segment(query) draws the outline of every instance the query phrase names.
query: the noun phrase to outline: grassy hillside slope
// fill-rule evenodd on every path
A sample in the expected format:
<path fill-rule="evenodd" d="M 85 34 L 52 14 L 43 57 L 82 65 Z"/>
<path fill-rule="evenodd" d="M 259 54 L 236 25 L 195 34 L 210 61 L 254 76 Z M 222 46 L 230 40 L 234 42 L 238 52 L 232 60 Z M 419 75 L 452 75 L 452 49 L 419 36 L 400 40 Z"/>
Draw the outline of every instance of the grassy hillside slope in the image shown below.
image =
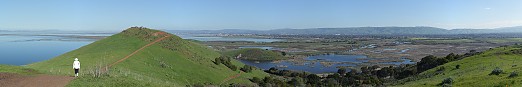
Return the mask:
<path fill-rule="evenodd" d="M 519 74 L 522 70 L 522 54 L 512 52 L 512 50 L 522 49 L 520 46 L 511 46 L 507 47 L 502 47 L 496 48 L 489 50 L 482 54 L 469 57 L 465 58 L 461 60 L 448 63 L 434 68 L 429 70 L 422 73 L 417 77 L 411 77 L 407 79 L 412 79 L 422 77 L 429 77 L 423 79 L 407 82 L 402 85 L 397 86 L 404 87 L 416 87 L 437 86 L 441 86 L 440 84 L 444 79 L 448 78 L 452 78 L 454 81 L 451 86 L 462 87 L 491 87 L 495 86 L 504 87 L 508 86 L 511 87 L 518 87 L 522 86 L 522 76 L 512 77 L 508 76 L 513 72 L 518 72 Z M 497 67 L 501 68 L 504 72 L 499 75 L 488 75 Z M 456 68 L 457 65 L 460 65 L 459 69 Z"/>
<path fill-rule="evenodd" d="M 271 60 L 284 59 L 283 55 L 281 53 L 272 51 L 270 50 L 266 50 L 255 48 L 246 48 L 242 49 L 236 50 L 225 52 L 225 55 L 235 57 L 241 54 L 241 59 L 254 60 Z"/>
<path fill-rule="evenodd" d="M 20 66 L 6 65 L 0 65 L 0 73 L 11 73 L 16 74 L 27 75 L 31 75 L 40 74 L 37 72 L 34 71 L 36 70 L 28 68 Z"/>
<path fill-rule="evenodd" d="M 216 65 L 211 61 L 220 56 L 220 54 L 205 46 L 192 42 L 183 40 L 177 36 L 173 35 L 140 51 L 126 60 L 111 67 L 107 75 L 100 77 L 95 77 L 95 71 L 102 67 L 114 62 L 130 54 L 145 45 L 165 35 L 154 34 L 161 31 L 151 29 L 134 27 L 117 34 L 95 42 L 46 61 L 30 64 L 27 66 L 42 72 L 51 74 L 68 75 L 73 75 L 72 63 L 74 58 L 78 58 L 81 63 L 81 77 L 72 81 L 68 86 L 183 86 L 197 84 L 220 84 L 222 80 L 228 77 L 240 73 L 237 71 L 233 71 L 223 65 Z M 259 70 L 257 70 L 252 73 L 244 73 L 244 78 L 237 78 L 241 81 L 226 82 L 229 83 L 234 83 L 253 84 L 247 81 L 254 76 L 263 77 L 269 75 Z M 238 66 L 242 63 L 234 61 Z"/>

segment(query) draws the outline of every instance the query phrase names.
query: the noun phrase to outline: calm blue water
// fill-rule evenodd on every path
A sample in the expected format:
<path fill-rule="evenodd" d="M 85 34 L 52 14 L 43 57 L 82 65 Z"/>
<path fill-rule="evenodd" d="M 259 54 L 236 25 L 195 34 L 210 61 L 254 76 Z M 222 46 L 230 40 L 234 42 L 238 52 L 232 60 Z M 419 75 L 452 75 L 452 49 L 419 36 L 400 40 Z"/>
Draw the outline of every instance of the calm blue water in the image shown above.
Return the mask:
<path fill-rule="evenodd" d="M 19 35 L 6 35 L 0 37 L 0 64 L 19 65 L 23 65 L 41 61 L 49 59 L 55 57 L 83 46 L 93 42 L 93 40 L 72 40 L 69 38 L 60 37 L 52 36 L 41 36 Z"/>
<path fill-rule="evenodd" d="M 318 55 L 314 56 L 310 56 L 304 60 L 315 60 L 328 61 L 345 62 L 359 63 L 368 62 L 367 57 L 368 56 L 360 55 Z"/>
<path fill-rule="evenodd" d="M 241 48 L 239 49 L 246 48 L 255 48 L 264 49 L 271 50 L 275 47 L 261 46 L 242 46 L 238 48 Z"/>
<path fill-rule="evenodd" d="M 272 63 L 272 61 L 258 61 L 258 63 L 255 62 L 257 61 L 242 60 L 238 60 L 248 65 L 256 66 L 257 67 L 263 69 L 268 69 L 272 67 L 275 67 L 281 69 L 291 70 L 298 71 L 304 71 L 312 73 L 322 73 L 337 72 L 338 68 L 336 67 L 347 66 L 356 66 L 360 64 L 366 63 L 370 60 L 377 59 L 383 59 L 381 58 L 368 58 L 367 56 L 361 55 L 318 55 L 314 56 L 310 56 L 304 59 L 306 60 L 303 64 L 294 63 L 290 61 L 284 61 L 277 63 Z M 416 63 L 404 58 L 401 58 L 402 61 L 396 62 L 387 62 L 377 63 L 380 64 L 392 64 L 396 65 L 405 64 L 412 64 Z M 340 62 L 329 66 L 322 65 L 320 62 Z M 277 67 L 278 66 L 286 66 L 284 67 Z"/>

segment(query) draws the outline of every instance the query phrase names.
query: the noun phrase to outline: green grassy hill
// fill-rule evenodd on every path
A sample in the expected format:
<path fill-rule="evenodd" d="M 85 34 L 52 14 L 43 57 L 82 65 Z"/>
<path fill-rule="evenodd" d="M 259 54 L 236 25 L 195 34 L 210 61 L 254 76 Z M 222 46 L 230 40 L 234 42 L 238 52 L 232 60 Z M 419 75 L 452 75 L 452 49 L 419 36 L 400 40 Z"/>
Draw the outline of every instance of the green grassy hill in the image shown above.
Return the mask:
<path fill-rule="evenodd" d="M 452 86 L 461 87 L 507 87 L 505 86 L 514 87 L 518 87 L 522 86 L 522 76 L 513 77 L 509 77 L 512 72 L 517 72 L 520 74 L 522 70 L 522 54 L 520 53 L 522 48 L 519 46 L 511 46 L 507 47 L 501 47 L 492 49 L 487 51 L 482 54 L 469 57 L 465 58 L 461 60 L 448 63 L 434 68 L 424 72 L 415 77 L 411 77 L 403 80 L 414 80 L 397 86 L 404 87 L 416 87 L 437 86 L 441 86 L 442 81 L 447 78 L 452 78 L 453 80 Z M 488 75 L 498 66 L 504 72 L 498 75 Z M 519 52 L 512 52 L 515 50 L 519 50 Z M 460 65 L 458 69 L 455 66 Z"/>
<path fill-rule="evenodd" d="M 6 65 L 1 65 L 0 63 L 0 73 L 11 73 L 25 75 L 32 75 L 39 74 L 37 71 L 36 73 L 34 69 L 33 69 L 20 66 Z"/>
<path fill-rule="evenodd" d="M 243 49 L 235 50 L 226 52 L 224 53 L 225 55 L 235 57 L 241 54 L 241 59 L 254 60 L 273 60 L 284 59 L 283 55 L 281 53 L 272 51 L 270 50 L 266 50 L 255 48 L 245 48 Z"/>
<path fill-rule="evenodd" d="M 218 58 L 220 54 L 205 46 L 189 41 L 184 40 L 177 36 L 173 35 L 140 51 L 126 60 L 115 65 L 110 68 L 108 73 L 100 77 L 95 77 L 98 68 L 108 65 L 130 54 L 136 50 L 157 39 L 164 36 L 154 34 L 161 31 L 144 28 L 134 27 L 122 32 L 100 40 L 90 44 L 48 60 L 28 65 L 27 67 L 37 70 L 43 73 L 63 75 L 73 75 L 72 63 L 74 58 L 78 58 L 81 63 L 81 77 L 72 81 L 68 86 L 183 86 L 197 84 L 209 84 L 218 85 L 224 79 L 239 73 L 239 71 L 233 71 L 222 64 L 218 66 L 212 62 L 214 58 Z M 255 85 L 247 80 L 253 77 L 263 77 L 269 75 L 260 70 L 256 70 L 250 73 L 245 73 L 237 80 L 232 80 L 223 84 L 236 83 Z M 232 63 L 239 67 L 243 63 L 233 60 Z"/>

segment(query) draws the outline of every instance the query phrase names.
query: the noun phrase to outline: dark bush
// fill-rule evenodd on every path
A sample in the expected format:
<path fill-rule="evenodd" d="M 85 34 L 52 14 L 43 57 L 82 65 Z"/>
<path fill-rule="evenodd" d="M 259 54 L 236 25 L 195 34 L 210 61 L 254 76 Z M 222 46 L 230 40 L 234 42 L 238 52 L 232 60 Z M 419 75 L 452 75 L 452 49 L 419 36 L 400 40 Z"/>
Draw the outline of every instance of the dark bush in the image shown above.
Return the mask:
<path fill-rule="evenodd" d="M 456 65 L 455 67 L 456 69 L 460 69 L 460 65 Z"/>
<path fill-rule="evenodd" d="M 442 64 L 446 63 L 447 61 L 446 59 L 438 58 L 432 55 L 428 55 L 430 56 L 427 56 L 421 59 L 421 61 L 417 63 L 417 70 L 421 72 L 435 67 Z"/>
<path fill-rule="evenodd" d="M 516 50 L 511 50 L 511 53 L 516 54 L 522 54 L 522 49 L 514 49 Z"/>
<path fill-rule="evenodd" d="M 338 69 L 337 73 L 339 73 L 341 75 L 345 75 L 346 71 L 346 68 L 342 68 Z"/>
<path fill-rule="evenodd" d="M 440 67 L 436 70 L 439 72 L 445 71 L 445 67 L 443 66 Z"/>
<path fill-rule="evenodd" d="M 441 84 L 442 86 L 449 87 L 447 86 L 451 87 L 451 86 L 454 81 L 452 78 L 447 78 L 443 80 Z"/>
<path fill-rule="evenodd" d="M 260 78 L 256 77 L 253 77 L 251 80 L 251 82 L 258 83 L 262 83 L 263 82 Z"/>
<path fill-rule="evenodd" d="M 229 66 L 227 67 L 234 71 L 238 70 L 236 69 L 238 68 L 234 65 Z"/>
<path fill-rule="evenodd" d="M 442 84 L 442 87 L 452 87 L 452 85 L 450 84 Z"/>
<path fill-rule="evenodd" d="M 215 63 L 216 65 L 220 65 L 222 63 L 221 58 L 215 58 L 214 64 Z"/>
<path fill-rule="evenodd" d="M 233 65 L 231 62 L 231 58 L 226 56 L 221 56 L 217 58 L 214 60 L 214 62 L 216 65 L 223 64 L 232 70 L 235 71 L 237 70 L 237 66 Z"/>
<path fill-rule="evenodd" d="M 314 84 L 319 84 L 321 79 L 320 77 L 315 74 L 311 74 L 306 77 L 307 79 L 307 83 Z"/>
<path fill-rule="evenodd" d="M 278 69 L 274 67 L 272 67 L 268 70 L 265 71 L 272 74 L 273 74 L 278 72 Z"/>
<path fill-rule="evenodd" d="M 488 75 L 498 75 L 502 73 L 504 71 L 498 67 L 497 67 Z"/>
<path fill-rule="evenodd" d="M 294 77 L 296 78 L 292 78 L 292 80 L 288 82 L 290 84 L 296 86 L 303 86 L 305 83 L 304 79 L 303 79 L 299 77 Z"/>
<path fill-rule="evenodd" d="M 239 70 L 241 70 L 248 73 L 253 71 L 251 70 L 254 70 L 256 68 L 254 67 L 249 65 L 245 65 Z"/>
<path fill-rule="evenodd" d="M 511 78 L 518 76 L 518 73 L 514 71 L 508 76 Z"/>

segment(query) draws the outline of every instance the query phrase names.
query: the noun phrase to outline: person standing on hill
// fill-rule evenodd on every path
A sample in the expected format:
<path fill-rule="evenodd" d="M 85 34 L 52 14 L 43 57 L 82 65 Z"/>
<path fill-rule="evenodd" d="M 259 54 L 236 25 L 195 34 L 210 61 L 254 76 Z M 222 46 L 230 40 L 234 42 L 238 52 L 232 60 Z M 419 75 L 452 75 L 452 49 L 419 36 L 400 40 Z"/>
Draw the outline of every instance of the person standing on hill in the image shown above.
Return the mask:
<path fill-rule="evenodd" d="M 80 67 L 80 63 L 78 59 L 78 58 L 73 59 L 75 60 L 73 63 L 73 68 L 75 72 L 75 77 L 77 77 L 79 72 Z"/>

